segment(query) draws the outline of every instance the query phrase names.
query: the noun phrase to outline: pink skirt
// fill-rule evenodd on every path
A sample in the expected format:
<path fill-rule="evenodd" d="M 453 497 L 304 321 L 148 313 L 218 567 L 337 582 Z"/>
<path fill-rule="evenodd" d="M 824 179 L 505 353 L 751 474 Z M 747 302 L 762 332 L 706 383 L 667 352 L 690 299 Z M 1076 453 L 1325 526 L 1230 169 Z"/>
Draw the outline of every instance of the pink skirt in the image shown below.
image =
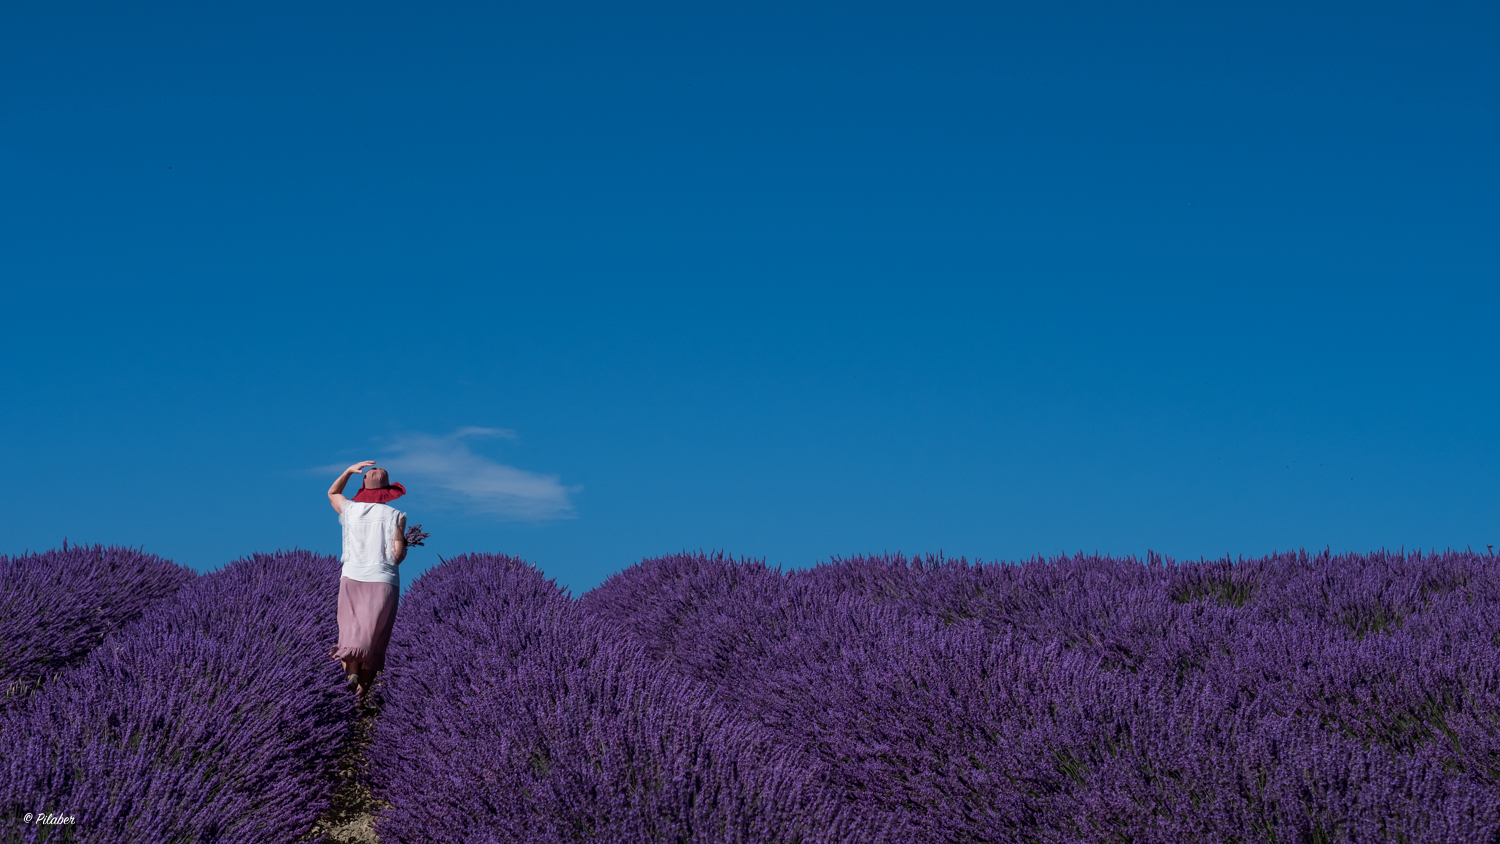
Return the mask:
<path fill-rule="evenodd" d="M 399 594 L 398 586 L 388 583 L 359 581 L 341 576 L 338 600 L 337 618 L 339 630 L 338 644 L 331 654 L 336 658 L 353 660 L 366 670 L 382 671 L 397 609 Z"/>

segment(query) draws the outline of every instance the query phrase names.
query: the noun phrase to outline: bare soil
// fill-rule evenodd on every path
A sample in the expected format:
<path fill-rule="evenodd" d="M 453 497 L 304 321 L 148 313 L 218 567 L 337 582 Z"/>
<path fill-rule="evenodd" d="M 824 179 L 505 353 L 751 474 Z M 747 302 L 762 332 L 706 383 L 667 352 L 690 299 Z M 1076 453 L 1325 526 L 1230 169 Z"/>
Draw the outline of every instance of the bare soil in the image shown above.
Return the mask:
<path fill-rule="evenodd" d="M 369 742 L 380 704 L 378 684 L 368 703 L 360 707 L 360 716 L 354 727 L 352 736 L 339 760 L 338 786 L 329 809 L 315 824 L 306 841 L 324 844 L 379 844 L 379 838 L 374 828 L 375 814 L 387 805 L 376 798 L 370 789 L 359 780 L 365 763 L 364 752 Z"/>

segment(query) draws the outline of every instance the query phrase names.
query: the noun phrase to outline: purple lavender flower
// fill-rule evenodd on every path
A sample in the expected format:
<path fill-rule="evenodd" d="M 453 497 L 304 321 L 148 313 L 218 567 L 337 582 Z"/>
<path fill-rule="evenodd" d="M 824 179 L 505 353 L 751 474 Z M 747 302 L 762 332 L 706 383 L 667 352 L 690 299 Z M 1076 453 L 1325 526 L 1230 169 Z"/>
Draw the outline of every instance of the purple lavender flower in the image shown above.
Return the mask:
<path fill-rule="evenodd" d="M 405 539 L 408 545 L 413 546 L 422 546 L 425 539 L 430 537 L 430 534 L 422 531 L 422 525 L 419 524 L 408 527 L 405 533 Z"/>

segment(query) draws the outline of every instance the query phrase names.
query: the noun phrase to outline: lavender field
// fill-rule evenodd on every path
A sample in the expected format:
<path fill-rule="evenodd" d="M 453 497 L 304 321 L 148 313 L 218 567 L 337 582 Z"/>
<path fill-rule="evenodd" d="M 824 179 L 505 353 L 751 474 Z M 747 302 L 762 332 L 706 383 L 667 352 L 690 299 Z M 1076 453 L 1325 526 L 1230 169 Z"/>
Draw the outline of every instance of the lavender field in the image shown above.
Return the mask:
<path fill-rule="evenodd" d="M 647 559 L 576 600 L 523 561 L 496 555 L 461 555 L 423 573 L 404 595 L 386 672 L 364 723 L 327 652 L 334 640 L 338 562 L 301 552 L 246 558 L 210 575 L 180 577 L 159 566 L 117 566 L 86 590 L 130 608 L 111 622 L 95 612 L 53 619 L 16 602 L 16 574 L 0 579 L 1 641 L 10 677 L 26 678 L 0 710 L 0 841 L 291 842 L 317 840 L 341 794 L 339 760 L 354 752 L 381 842 L 1241 842 L 1500 842 L 1500 571 L 1492 554 L 1279 555 L 1251 560 L 1188 563 L 1084 556 L 984 565 L 943 558 L 854 558 L 791 573 L 711 554 Z M 46 827 L 20 820 L 38 809 L 75 816 L 74 824 Z M 36 569 L 38 557 L 0 559 L 5 573 Z"/>

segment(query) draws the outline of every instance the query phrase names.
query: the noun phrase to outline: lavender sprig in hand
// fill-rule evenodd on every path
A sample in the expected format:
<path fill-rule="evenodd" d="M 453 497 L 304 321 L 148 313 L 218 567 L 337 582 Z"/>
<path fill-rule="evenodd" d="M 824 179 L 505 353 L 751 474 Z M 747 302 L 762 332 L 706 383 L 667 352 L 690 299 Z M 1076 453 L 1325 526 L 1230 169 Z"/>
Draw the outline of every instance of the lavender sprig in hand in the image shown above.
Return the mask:
<path fill-rule="evenodd" d="M 408 546 L 422 546 L 425 539 L 431 535 L 421 530 L 422 525 L 418 524 L 408 527 L 405 533 L 405 539 Z"/>

